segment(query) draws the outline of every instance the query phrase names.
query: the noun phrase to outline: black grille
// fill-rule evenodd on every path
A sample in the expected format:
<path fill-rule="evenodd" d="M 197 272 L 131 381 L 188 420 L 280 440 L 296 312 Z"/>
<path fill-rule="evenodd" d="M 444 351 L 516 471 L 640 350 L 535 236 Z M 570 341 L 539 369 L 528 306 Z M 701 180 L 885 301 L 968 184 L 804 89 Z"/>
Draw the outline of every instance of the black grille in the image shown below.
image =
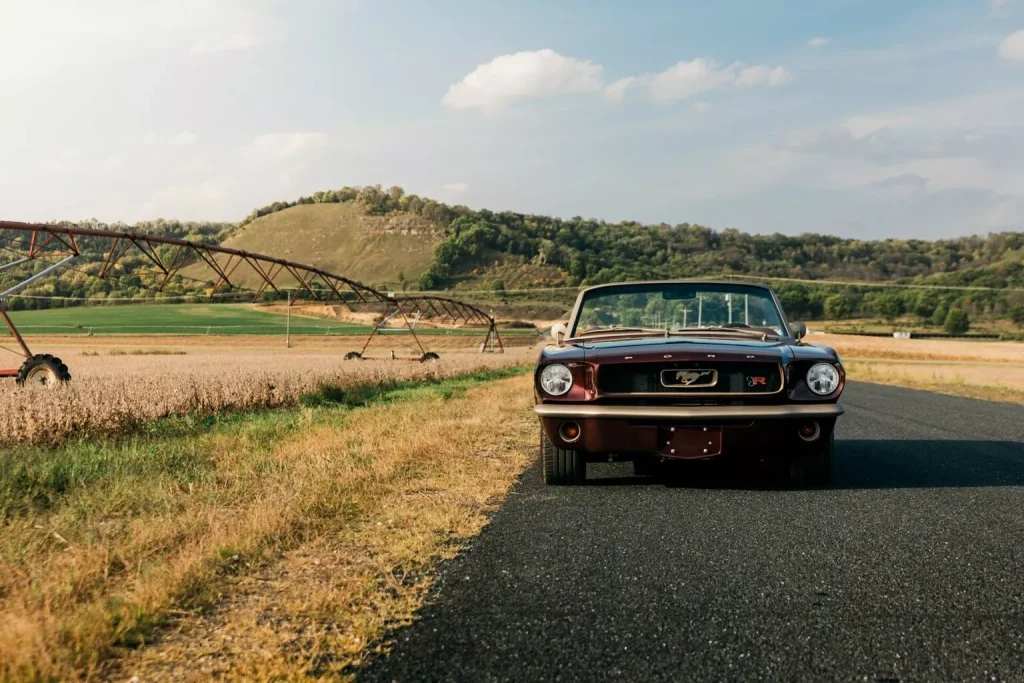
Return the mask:
<path fill-rule="evenodd" d="M 679 361 L 660 363 L 632 363 L 600 365 L 597 381 L 600 394 L 626 394 L 645 393 L 691 395 L 714 393 L 776 393 L 782 388 L 782 380 L 779 364 L 770 362 L 718 362 Z M 705 387 L 681 386 L 666 387 L 661 382 L 662 370 L 717 370 L 718 378 L 714 386 Z"/>

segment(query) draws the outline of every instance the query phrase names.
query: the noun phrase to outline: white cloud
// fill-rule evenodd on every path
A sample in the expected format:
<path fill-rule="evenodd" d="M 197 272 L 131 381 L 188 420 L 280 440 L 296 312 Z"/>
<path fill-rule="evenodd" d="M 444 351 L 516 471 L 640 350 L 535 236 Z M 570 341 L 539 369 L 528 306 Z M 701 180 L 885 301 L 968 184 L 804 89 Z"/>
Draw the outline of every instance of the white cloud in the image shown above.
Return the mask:
<path fill-rule="evenodd" d="M 159 147 L 163 146 L 178 147 L 185 147 L 194 145 L 198 141 L 199 136 L 189 131 L 183 131 L 173 134 L 166 134 L 148 133 L 141 138 L 142 145 L 146 147 Z"/>
<path fill-rule="evenodd" d="M 189 50 L 189 54 L 197 55 L 246 50 L 255 47 L 262 42 L 259 36 L 247 31 L 242 31 L 214 38 L 204 39 L 193 44 Z"/>
<path fill-rule="evenodd" d="M 589 93 L 601 91 L 603 87 L 602 76 L 603 68 L 589 60 L 579 60 L 561 55 L 550 49 L 543 49 L 499 56 L 488 62 L 480 65 L 460 81 L 449 88 L 442 101 L 445 106 L 455 109 L 479 109 L 485 112 L 498 111 L 518 100 L 551 96 L 567 93 Z"/>
<path fill-rule="evenodd" d="M 170 138 L 170 144 L 176 146 L 192 146 L 198 139 L 198 135 L 188 131 L 183 131 Z"/>
<path fill-rule="evenodd" d="M 623 100 L 626 90 L 637 82 L 637 77 L 627 77 L 618 80 L 605 88 L 603 92 L 603 96 L 606 101 L 617 103 Z"/>
<path fill-rule="evenodd" d="M 736 79 L 737 85 L 752 86 L 762 86 L 775 87 L 788 84 L 792 82 L 792 76 L 786 69 L 780 66 L 773 67 L 763 66 L 755 66 L 742 69 Z"/>
<path fill-rule="evenodd" d="M 300 158 L 326 147 L 329 141 L 328 135 L 321 132 L 275 132 L 258 136 L 242 147 L 241 151 L 244 158 L 255 161 L 279 161 Z"/>
<path fill-rule="evenodd" d="M 453 192 L 466 192 L 469 188 L 469 184 L 465 182 L 454 182 L 443 185 L 442 188 L 445 190 Z"/>
<path fill-rule="evenodd" d="M 792 76 L 782 66 L 772 67 L 762 65 L 745 67 L 738 63 L 723 67 L 711 58 L 698 58 L 690 61 L 682 61 L 670 68 L 649 78 L 648 83 L 653 100 L 660 102 L 666 102 L 688 98 L 700 93 L 733 85 L 774 87 L 787 84 L 792 81 Z"/>
<path fill-rule="evenodd" d="M 1010 4 L 1011 0 L 990 0 L 991 5 L 994 7 L 1002 7 Z"/>
<path fill-rule="evenodd" d="M 704 101 L 697 101 L 692 106 L 692 110 L 694 113 L 701 114 L 707 112 L 711 108 L 710 104 Z"/>
<path fill-rule="evenodd" d="M 814 48 L 823 47 L 829 43 L 829 39 L 825 37 L 814 37 L 807 42 L 807 46 Z"/>
<path fill-rule="evenodd" d="M 688 98 L 696 94 L 728 85 L 735 80 L 735 71 L 733 67 L 721 68 L 717 62 L 708 58 L 698 58 L 691 61 L 682 61 L 650 78 L 649 85 L 652 97 L 655 101 L 664 102 Z"/>
<path fill-rule="evenodd" d="M 628 90 L 638 86 L 645 87 L 655 102 L 669 102 L 688 98 L 699 93 L 728 86 L 758 86 L 775 87 L 790 83 L 793 77 L 784 67 L 763 65 L 745 66 L 739 62 L 723 67 L 715 60 L 705 57 L 680 62 L 659 73 L 625 77 L 607 85 L 602 81 L 603 67 L 588 60 L 579 60 L 561 55 L 549 49 L 500 56 L 480 66 L 449 88 L 441 103 L 453 109 L 479 109 L 485 112 L 498 111 L 519 100 L 571 93 L 599 93 L 608 102 L 617 103 L 623 100 Z"/>
<path fill-rule="evenodd" d="M 999 46 L 999 53 L 1002 58 L 1013 61 L 1024 62 L 1024 30 L 1019 30 L 1007 37 Z"/>

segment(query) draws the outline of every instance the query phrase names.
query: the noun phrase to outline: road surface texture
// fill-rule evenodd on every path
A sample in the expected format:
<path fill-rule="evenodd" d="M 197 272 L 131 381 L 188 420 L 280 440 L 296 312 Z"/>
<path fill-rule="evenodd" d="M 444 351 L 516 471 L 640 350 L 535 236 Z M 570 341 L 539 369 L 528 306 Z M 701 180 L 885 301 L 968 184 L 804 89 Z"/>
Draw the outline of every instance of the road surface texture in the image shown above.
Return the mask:
<path fill-rule="evenodd" d="M 628 478 L 628 464 L 592 465 L 587 487 L 543 487 L 537 466 L 529 471 L 474 545 L 443 568 L 435 591 L 416 624 L 393 633 L 394 649 L 358 674 L 365 681 L 653 681 L 765 680 L 770 681 L 1024 681 L 1024 407 L 851 382 L 843 398 L 848 411 L 839 424 L 833 487 L 815 491 L 770 490 L 726 475 L 694 471 L 672 482 Z"/>

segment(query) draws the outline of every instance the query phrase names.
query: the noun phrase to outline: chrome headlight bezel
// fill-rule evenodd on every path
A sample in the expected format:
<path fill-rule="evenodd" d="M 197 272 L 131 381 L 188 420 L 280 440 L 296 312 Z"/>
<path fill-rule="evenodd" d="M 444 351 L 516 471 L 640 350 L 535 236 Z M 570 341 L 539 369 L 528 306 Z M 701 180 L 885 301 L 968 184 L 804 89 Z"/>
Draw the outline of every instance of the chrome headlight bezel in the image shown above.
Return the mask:
<path fill-rule="evenodd" d="M 571 389 L 573 385 L 573 378 L 571 370 L 564 364 L 555 363 L 545 366 L 542 370 L 539 377 L 539 383 L 541 388 L 547 395 L 555 397 L 562 396 L 568 393 Z"/>
<path fill-rule="evenodd" d="M 810 367 L 806 375 L 805 379 L 807 386 L 811 392 L 818 396 L 827 396 L 834 393 L 838 390 L 840 383 L 840 373 L 836 366 L 830 363 L 824 362 L 814 364 Z"/>

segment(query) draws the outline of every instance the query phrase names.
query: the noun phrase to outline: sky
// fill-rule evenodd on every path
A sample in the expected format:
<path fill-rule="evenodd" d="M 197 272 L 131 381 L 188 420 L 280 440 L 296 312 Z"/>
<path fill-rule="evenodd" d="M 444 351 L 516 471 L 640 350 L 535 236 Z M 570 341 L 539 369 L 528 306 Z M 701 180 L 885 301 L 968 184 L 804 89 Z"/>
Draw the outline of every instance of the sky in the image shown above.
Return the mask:
<path fill-rule="evenodd" d="M 410 192 L 476 208 L 651 223 L 689 223 L 761 233 L 820 232 L 859 238 L 934 238 L 1024 229 L 1024 0 L 633 0 L 627 3 L 602 0 L 322 0 L 174 0 L 0 0 L 0 217 L 9 220 L 239 220 L 256 207 L 346 185 L 400 185 Z"/>

